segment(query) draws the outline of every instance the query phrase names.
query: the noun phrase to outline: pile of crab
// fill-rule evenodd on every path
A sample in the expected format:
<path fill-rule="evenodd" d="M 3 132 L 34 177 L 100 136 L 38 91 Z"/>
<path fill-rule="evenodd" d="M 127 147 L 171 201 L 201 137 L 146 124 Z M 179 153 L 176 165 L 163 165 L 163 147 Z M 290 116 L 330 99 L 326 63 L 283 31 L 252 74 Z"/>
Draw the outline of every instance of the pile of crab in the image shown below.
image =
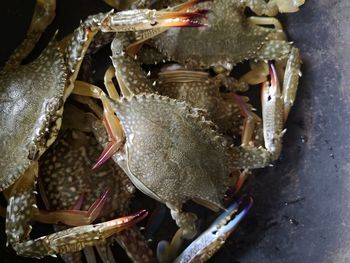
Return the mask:
<path fill-rule="evenodd" d="M 90 16 L 70 35 L 60 40 L 54 37 L 38 58 L 26 65 L 21 65 L 54 17 L 56 4 L 54 0 L 37 0 L 33 18 L 25 39 L 9 58 L 0 73 L 0 189 L 7 201 L 6 216 L 7 243 L 21 256 L 41 258 L 48 255 L 59 255 L 67 262 L 82 262 L 82 250 L 88 262 L 95 262 L 96 250 L 103 262 L 115 262 L 111 246 L 115 240 L 122 247 L 133 262 L 204 262 L 218 250 L 252 205 L 251 197 L 240 197 L 242 185 L 252 169 L 265 167 L 278 158 L 281 152 L 284 126 L 296 95 L 300 71 L 299 51 L 288 41 L 280 23 L 275 17 L 280 12 L 296 12 L 304 0 L 216 0 L 208 2 L 197 0 L 186 2 L 168 1 L 105 1 L 117 10 Z M 136 189 L 169 208 L 178 228 L 171 241 L 159 241 L 155 254 L 150 247 L 150 243 L 135 224 L 148 216 L 146 209 L 133 213 L 130 205 Z M 99 87 L 91 79 L 94 69 L 89 61 L 102 46 L 111 46 L 111 63 L 104 75 L 104 85 Z M 199 236 L 196 214 L 182 206 L 189 200 L 212 210 L 212 214 L 221 213 L 208 229 Z M 261 85 L 261 114 L 256 112 L 244 94 L 251 85 Z M 53 224 L 56 232 L 36 239 L 31 236 L 32 222 Z M 250 68 L 238 77 L 233 77 L 232 70 L 244 61 Z M 157 231 L 157 225 L 150 221 L 147 226 L 153 234 Z M 38 198 L 43 201 L 44 207 L 37 207 Z M 255 15 L 247 15 L 247 8 Z"/>

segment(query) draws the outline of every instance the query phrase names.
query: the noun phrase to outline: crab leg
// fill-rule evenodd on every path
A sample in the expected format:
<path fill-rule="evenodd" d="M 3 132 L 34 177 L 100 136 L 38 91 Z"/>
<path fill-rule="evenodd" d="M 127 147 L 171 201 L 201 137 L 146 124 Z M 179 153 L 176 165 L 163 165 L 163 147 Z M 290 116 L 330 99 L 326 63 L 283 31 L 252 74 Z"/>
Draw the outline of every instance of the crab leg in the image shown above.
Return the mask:
<path fill-rule="evenodd" d="M 6 227 L 7 241 L 13 246 L 25 239 L 29 236 L 31 229 L 30 221 L 32 217 L 33 208 L 37 208 L 35 194 L 34 194 L 36 179 L 38 172 L 38 162 L 34 162 L 25 172 L 15 183 L 12 187 L 5 190 L 5 196 L 8 196 L 8 201 L 6 217 Z"/>
<path fill-rule="evenodd" d="M 161 263 L 174 262 L 179 263 L 200 262 L 204 262 L 211 257 L 214 253 L 218 251 L 225 242 L 224 242 L 235 229 L 251 208 L 253 202 L 252 198 L 243 198 L 239 201 L 234 203 L 229 207 L 212 223 L 210 227 L 188 246 L 173 262 L 172 258 L 174 245 L 170 244 L 166 241 L 162 241 L 158 244 L 157 253 L 158 261 Z"/>
<path fill-rule="evenodd" d="M 243 145 L 240 147 L 233 147 L 229 149 L 232 156 L 232 166 L 239 169 L 251 169 L 264 167 L 278 158 L 282 148 L 282 138 L 284 134 L 283 125 L 284 125 L 283 106 L 283 102 L 276 71 L 273 65 L 270 63 L 271 85 L 268 81 L 263 84 L 261 98 L 262 102 L 263 122 L 263 128 L 264 144 L 265 148 L 261 146 L 257 147 L 253 145 Z"/>
<path fill-rule="evenodd" d="M 234 188 L 234 194 L 236 194 L 240 191 L 246 180 L 251 174 L 251 171 L 246 169 L 245 169 L 241 172 L 240 172 L 239 176 Z"/>
<path fill-rule="evenodd" d="M 259 53 L 259 60 L 271 60 L 277 57 L 282 59 L 276 62 L 276 69 L 279 77 L 284 78 L 282 95 L 283 97 L 284 122 L 286 122 L 288 116 L 295 99 L 299 81 L 301 75 L 300 70 L 301 62 L 299 50 L 295 47 L 291 47 L 291 43 L 287 42 L 285 33 L 284 33 L 281 25 L 278 20 L 274 18 L 258 17 L 250 17 L 249 21 L 257 25 L 274 25 L 277 32 L 273 34 L 272 39 L 275 39 L 267 42 L 262 48 Z M 249 77 L 243 76 L 243 81 L 245 77 L 245 79 L 249 81 Z M 302 0 L 299 2 L 304 3 L 304 1 Z M 287 62 L 284 60 L 287 59 Z"/>
<path fill-rule="evenodd" d="M 190 239 L 194 237 L 197 233 L 197 228 L 195 222 L 197 220 L 197 216 L 194 213 L 184 212 L 181 209 L 177 208 L 182 206 L 174 206 L 168 203 L 167 204 L 166 204 L 171 211 L 171 215 L 176 222 L 176 224 L 180 227 L 175 234 L 171 240 L 170 245 L 167 241 L 163 241 L 158 244 L 157 253 L 158 261 L 162 263 L 171 262 L 179 253 L 185 239 Z"/>
<path fill-rule="evenodd" d="M 255 124 L 261 122 L 261 120 L 256 114 L 251 111 L 242 97 L 234 93 L 228 93 L 221 96 L 232 99 L 236 105 L 237 105 L 240 110 L 242 115 L 244 118 L 243 130 L 242 134 L 241 145 L 243 146 L 247 146 L 252 140 L 255 128 Z"/>
<path fill-rule="evenodd" d="M 175 263 L 205 262 L 207 260 L 215 253 L 218 251 L 225 242 L 224 242 L 236 228 L 241 221 L 246 215 L 250 209 L 253 203 L 252 198 L 244 198 L 239 201 L 234 203 L 212 223 L 210 227 L 187 247 L 182 253 L 174 262 Z"/>
<path fill-rule="evenodd" d="M 109 136 L 110 140 L 109 144 L 101 155 L 96 163 L 93 168 L 94 170 L 100 166 L 104 163 L 120 149 L 124 143 L 125 139 L 121 124 L 119 120 L 111 107 L 110 102 L 106 95 L 99 87 L 80 81 L 76 81 L 76 83 L 73 92 L 75 94 L 83 96 L 88 96 L 96 98 L 101 99 L 104 107 L 104 117 L 103 122 L 105 126 Z"/>
<path fill-rule="evenodd" d="M 12 54 L 6 63 L 5 67 L 11 67 L 18 66 L 22 61 L 33 49 L 36 44 L 39 40 L 42 34 L 50 23 L 51 23 L 55 16 L 56 0 L 37 0 L 35 8 L 29 29 L 28 29 L 26 38 L 16 49 Z"/>
<path fill-rule="evenodd" d="M 108 94 L 111 99 L 116 100 L 120 99 L 120 97 L 116 89 L 112 80 L 115 76 L 115 70 L 113 66 L 110 66 L 105 73 L 104 78 L 104 84 L 107 90 Z"/>
<path fill-rule="evenodd" d="M 102 223 L 92 225 L 82 226 L 71 228 L 52 234 L 38 238 L 34 240 L 25 241 L 17 244 L 15 248 L 18 254 L 29 257 L 36 257 L 40 258 L 46 255 L 66 254 L 66 253 L 79 251 L 88 246 L 93 246 L 101 244 L 105 239 L 138 222 L 147 216 L 147 212 L 143 210 L 134 214 Z"/>
<path fill-rule="evenodd" d="M 300 76 L 301 76 L 300 68 L 301 66 L 301 61 L 299 49 L 291 47 L 291 43 L 289 43 L 283 40 L 278 40 L 284 37 L 277 34 L 276 36 L 277 40 L 273 40 L 269 41 L 261 51 L 260 56 L 267 60 L 271 55 L 273 50 L 279 49 L 283 52 L 279 55 L 282 59 L 276 62 L 276 67 L 277 75 L 284 79 L 283 84 L 282 96 L 283 96 L 284 122 L 286 122 L 288 116 L 291 108 L 293 105 L 295 100 Z"/>
<path fill-rule="evenodd" d="M 278 81 L 276 71 L 273 65 L 274 64 L 270 64 L 271 86 L 269 82 L 264 82 L 262 89 L 262 94 L 261 98 L 262 102 L 263 122 L 263 129 L 264 135 L 265 147 L 271 154 L 273 160 L 277 159 L 282 149 L 282 144 L 281 140 L 284 133 L 283 128 L 284 121 L 283 112 L 283 105 L 281 92 Z"/>
<path fill-rule="evenodd" d="M 80 198 L 79 198 L 76 206 L 71 209 L 67 210 L 62 210 L 50 212 L 38 210 L 35 210 L 33 216 L 34 220 L 40 222 L 50 224 L 57 224 L 62 223 L 66 225 L 72 226 L 76 226 L 87 225 L 91 223 L 97 219 L 104 205 L 107 200 L 108 194 L 109 191 L 106 191 L 101 198 L 97 199 L 90 207 L 87 211 L 83 211 L 79 210 L 81 205 Z"/>

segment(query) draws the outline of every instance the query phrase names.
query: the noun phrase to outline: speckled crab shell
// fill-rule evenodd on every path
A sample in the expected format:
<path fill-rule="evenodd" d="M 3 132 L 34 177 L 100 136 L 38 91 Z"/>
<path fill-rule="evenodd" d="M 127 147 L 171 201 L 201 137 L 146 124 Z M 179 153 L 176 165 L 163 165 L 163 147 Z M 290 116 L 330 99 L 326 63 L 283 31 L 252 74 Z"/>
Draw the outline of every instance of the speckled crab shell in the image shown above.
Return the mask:
<path fill-rule="evenodd" d="M 184 102 L 180 102 L 170 98 L 153 94 L 142 94 L 131 96 L 116 102 L 111 102 L 114 109 L 122 124 L 126 137 L 126 143 L 123 151 L 113 157 L 124 170 L 135 185 L 146 194 L 161 202 L 177 205 L 181 204 L 190 199 L 200 200 L 217 208 L 222 207 L 222 199 L 225 191 L 228 171 L 228 157 L 226 153 L 225 141 L 213 128 L 213 123 L 206 121 L 201 110 L 190 107 Z"/>
<path fill-rule="evenodd" d="M 0 191 L 4 190 L 16 181 L 28 168 L 35 159 L 42 154 L 47 147 L 54 141 L 60 126 L 61 120 L 64 92 L 66 80 L 66 70 L 63 56 L 59 50 L 55 47 L 55 43 L 51 42 L 44 52 L 33 62 L 29 64 L 1 71 L 0 76 L 0 121 L 1 125 L 0 134 Z"/>

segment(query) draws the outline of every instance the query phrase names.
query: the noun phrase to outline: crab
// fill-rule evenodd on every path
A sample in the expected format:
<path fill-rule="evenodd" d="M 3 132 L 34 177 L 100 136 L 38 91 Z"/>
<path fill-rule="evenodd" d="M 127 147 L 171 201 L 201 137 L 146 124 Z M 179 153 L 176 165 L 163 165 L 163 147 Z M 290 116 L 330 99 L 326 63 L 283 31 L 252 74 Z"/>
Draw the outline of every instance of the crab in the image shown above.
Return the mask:
<path fill-rule="evenodd" d="M 92 133 L 93 122 L 100 121 L 91 114 L 86 114 L 87 118 L 80 119 L 86 113 L 72 105 L 67 105 L 64 113 L 62 134 L 39 161 L 40 165 L 39 185 L 40 192 L 46 206 L 49 211 L 76 209 L 89 210 L 93 209 L 91 221 L 98 219 L 102 222 L 130 213 L 130 201 L 136 189 L 122 170 L 111 160 L 98 170 L 92 170 L 91 164 L 97 159 L 100 146 Z M 147 242 L 137 227 L 131 227 L 112 237 L 122 245 L 133 262 L 155 262 L 156 260 L 152 252 L 147 246 Z M 95 247 L 105 262 L 114 262 L 113 255 L 110 248 L 111 240 Z M 72 262 L 72 258 L 76 258 L 74 262 L 81 262 L 81 252 L 73 254 L 66 254 L 60 255 L 68 262 Z M 88 262 L 96 260 L 92 248 L 87 247 L 83 250 Z M 103 200 L 103 204 L 93 205 L 99 199 Z M 68 226 L 55 226 L 57 231 Z M 98 140 L 107 140 L 105 136 Z M 106 193 L 100 198 L 100 194 L 104 192 Z"/>
<path fill-rule="evenodd" d="M 56 211 L 52 214 L 39 211 L 36 205 L 35 188 L 38 171 L 38 160 L 56 138 L 61 124 L 62 114 L 64 103 L 72 91 L 83 58 L 95 34 L 100 30 L 108 32 L 146 30 L 165 27 L 178 26 L 201 25 L 191 20 L 196 14 L 181 9 L 172 11 L 140 10 L 134 10 L 115 13 L 113 11 L 90 16 L 69 36 L 58 42 L 54 38 L 38 58 L 28 65 L 21 65 L 22 60 L 29 54 L 45 29 L 53 18 L 55 7 L 55 0 L 38 0 L 30 27 L 26 38 L 10 57 L 0 74 L 0 116 L 2 127 L 0 134 L 1 145 L 0 149 L 1 159 L 0 191 L 3 191 L 8 201 L 6 219 L 6 232 L 8 242 L 20 256 L 39 257 L 65 252 L 74 252 L 99 243 L 109 236 L 140 220 L 145 217 L 147 213 L 143 211 L 127 217 L 91 226 L 81 226 L 56 233 L 33 240 L 28 239 L 31 231 L 30 221 L 34 216 L 48 223 L 62 222 L 67 224 L 76 225 L 76 214 Z M 78 225 L 86 221 L 84 216 L 78 216 Z"/>
<path fill-rule="evenodd" d="M 270 155 L 277 154 L 274 148 L 282 136 L 283 118 L 273 102 L 280 103 L 281 99 L 277 77 L 274 67 L 270 65 L 272 77 L 271 85 L 267 81 L 263 88 L 264 116 L 269 125 L 265 127 L 264 139 L 268 149 L 249 145 L 245 149 L 228 144 L 226 139 L 216 129 L 214 124 L 208 118 L 202 109 L 192 107 L 186 102 L 155 94 L 149 80 L 133 58 L 125 56 L 125 50 L 130 42 L 130 36 L 125 34 L 117 34 L 112 43 L 112 59 L 114 70 L 106 72 L 105 84 L 109 97 L 98 87 L 88 83 L 77 81 L 73 92 L 78 95 L 96 98 L 101 100 L 104 108 L 103 122 L 109 135 L 110 141 L 94 167 L 100 167 L 110 156 L 117 162 L 137 188 L 145 194 L 166 205 L 171 211 L 171 215 L 180 228 L 173 238 L 172 247 L 176 252 L 182 238 L 191 239 L 196 235 L 197 231 L 195 222 L 197 218 L 195 214 L 181 210 L 183 203 L 191 199 L 216 212 L 224 208 L 223 199 L 227 184 L 228 176 L 232 171 L 254 167 L 263 167 L 270 163 Z M 111 80 L 113 73 L 118 81 L 121 95 L 117 91 Z M 177 254 L 172 251 L 168 258 L 172 258 Z"/>

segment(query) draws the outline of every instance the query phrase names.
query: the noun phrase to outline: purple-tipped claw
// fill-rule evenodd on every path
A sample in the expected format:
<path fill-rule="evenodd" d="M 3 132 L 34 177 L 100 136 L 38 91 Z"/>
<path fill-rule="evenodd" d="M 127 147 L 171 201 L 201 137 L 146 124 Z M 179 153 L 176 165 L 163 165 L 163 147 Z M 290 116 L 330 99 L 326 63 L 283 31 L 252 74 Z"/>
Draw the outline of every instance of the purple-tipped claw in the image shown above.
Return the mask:
<path fill-rule="evenodd" d="M 269 69 L 271 80 L 271 86 L 273 89 L 277 89 L 278 85 L 278 80 L 276 70 L 274 64 L 270 62 L 269 65 Z"/>
<path fill-rule="evenodd" d="M 107 189 L 104 194 L 103 194 L 101 198 L 98 199 L 92 204 L 87 212 L 88 216 L 89 215 L 91 222 L 95 221 L 99 216 L 108 198 L 110 191 L 111 190 Z"/>
<path fill-rule="evenodd" d="M 253 203 L 253 199 L 250 197 L 242 197 L 239 201 L 234 203 L 229 207 L 213 222 L 211 226 L 187 247 L 182 253 L 174 262 L 175 263 L 203 262 L 210 258 L 213 254 L 219 250 L 224 243 L 228 236 L 231 234 L 241 221 L 247 214 L 251 207 Z"/>
<path fill-rule="evenodd" d="M 92 169 L 96 169 L 98 168 L 110 159 L 120 148 L 120 144 L 115 142 L 116 141 L 111 141 L 103 152 L 100 156 L 95 164 L 92 168 Z"/>

